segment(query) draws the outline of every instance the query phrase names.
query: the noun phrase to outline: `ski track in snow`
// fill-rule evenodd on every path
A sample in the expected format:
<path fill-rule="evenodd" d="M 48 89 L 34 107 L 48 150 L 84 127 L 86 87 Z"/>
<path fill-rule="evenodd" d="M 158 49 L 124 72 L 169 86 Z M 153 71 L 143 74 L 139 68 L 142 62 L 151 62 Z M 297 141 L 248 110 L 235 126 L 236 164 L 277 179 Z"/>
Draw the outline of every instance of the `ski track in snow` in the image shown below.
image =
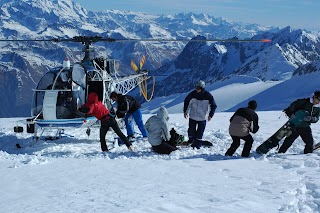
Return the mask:
<path fill-rule="evenodd" d="M 284 119 L 279 119 L 271 124 L 268 120 L 276 118 L 276 112 L 262 112 L 259 114 L 261 122 L 259 131 L 254 137 L 255 141 L 249 158 L 241 158 L 242 144 L 238 149 L 234 157 L 225 157 L 224 153 L 232 142 L 227 129 L 230 113 L 219 113 L 215 115 L 216 122 L 208 123 L 204 137 L 214 143 L 213 147 L 196 150 L 189 148 L 183 148 L 169 155 L 159 155 L 151 152 L 150 144 L 138 141 L 133 144 L 135 152 L 129 152 L 125 146 L 117 146 L 108 153 L 101 153 L 98 134 L 100 130 L 92 129 L 89 139 L 86 134 L 81 134 L 74 130 L 66 133 L 77 136 L 51 141 L 40 141 L 31 147 L 27 145 L 33 141 L 29 134 L 23 133 L 17 136 L 10 131 L 16 123 L 10 121 L 5 127 L 1 124 L 0 133 L 0 159 L 1 163 L 0 172 L 3 179 L 10 182 L 8 186 L 4 185 L 4 190 L 8 192 L 9 204 L 14 203 L 14 199 L 25 196 L 30 191 L 35 190 L 36 194 L 27 200 L 36 204 L 27 208 L 23 203 L 14 205 L 18 212 L 48 212 L 48 206 L 54 212 L 60 209 L 73 209 L 68 212 L 85 212 L 89 210 L 93 212 L 103 212 L 106 208 L 100 203 L 107 203 L 107 210 L 111 212 L 248 212 L 319 212 L 320 201 L 319 152 L 306 155 L 300 154 L 304 147 L 302 142 L 299 138 L 286 154 L 276 154 L 275 150 L 264 156 L 259 155 L 254 152 L 257 146 L 265 140 L 270 131 L 274 131 L 283 123 Z M 185 135 L 188 127 L 185 122 L 176 122 L 183 114 L 170 116 L 174 122 L 169 123 L 179 132 Z M 23 187 L 28 189 L 21 190 L 15 185 L 11 184 L 20 178 L 11 174 L 24 170 L 24 178 L 30 181 Z M 50 186 L 42 182 L 41 175 L 46 172 L 52 174 L 46 177 Z M 51 165 L 68 164 L 69 171 Z M 107 160 L 108 167 L 101 171 L 99 165 Z M 45 191 L 36 191 L 37 184 L 49 190 Z M 314 134 L 315 139 L 319 139 L 320 132 L 315 129 Z M 113 141 L 113 135 L 107 134 L 107 140 Z M 17 142 L 24 148 L 20 149 L 14 148 Z M 11 207 L 2 207 L 4 210 L 13 212 Z M 88 170 L 84 175 L 80 165 Z M 111 196 L 98 196 L 106 193 Z M 47 202 L 55 203 L 51 207 Z M 112 174 L 104 177 L 105 173 Z M 16 192 L 21 193 L 17 198 Z M 101 177 L 107 180 L 100 181 Z M 80 188 L 78 183 L 83 183 Z M 75 179 L 71 181 L 68 177 Z M 59 189 L 63 185 L 64 189 Z"/>

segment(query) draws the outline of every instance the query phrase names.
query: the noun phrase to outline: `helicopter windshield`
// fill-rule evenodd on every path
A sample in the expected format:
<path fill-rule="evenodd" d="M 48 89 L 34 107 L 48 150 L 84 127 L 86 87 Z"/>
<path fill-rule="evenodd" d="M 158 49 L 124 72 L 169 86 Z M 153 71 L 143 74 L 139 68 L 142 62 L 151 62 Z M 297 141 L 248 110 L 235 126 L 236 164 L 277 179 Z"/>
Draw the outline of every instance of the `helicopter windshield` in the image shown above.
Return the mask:
<path fill-rule="evenodd" d="M 76 113 L 76 108 L 79 107 L 85 103 L 86 79 L 86 72 L 83 67 L 79 64 L 75 64 L 72 69 L 59 68 L 51 70 L 45 74 L 39 82 L 35 90 L 33 104 L 31 112 L 32 116 L 36 116 L 40 115 L 39 119 L 40 118 L 47 119 L 67 119 L 79 117 Z"/>

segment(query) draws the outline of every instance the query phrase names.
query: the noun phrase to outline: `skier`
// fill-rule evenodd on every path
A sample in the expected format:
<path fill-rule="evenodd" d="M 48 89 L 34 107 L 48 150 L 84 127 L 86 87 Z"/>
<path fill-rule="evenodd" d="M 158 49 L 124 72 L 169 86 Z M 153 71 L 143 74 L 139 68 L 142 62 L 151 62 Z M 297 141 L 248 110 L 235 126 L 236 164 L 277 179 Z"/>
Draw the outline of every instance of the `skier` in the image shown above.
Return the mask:
<path fill-rule="evenodd" d="M 160 107 L 157 113 L 157 115 L 151 116 L 147 121 L 145 125 L 145 129 L 147 130 L 148 134 L 148 140 L 152 147 L 153 151 L 158 153 L 161 154 L 169 154 L 173 151 L 177 150 L 173 140 L 171 140 L 169 132 L 168 123 L 169 118 L 168 115 L 167 109 L 164 107 Z"/>
<path fill-rule="evenodd" d="M 184 106 L 183 110 L 184 112 L 184 116 L 187 120 L 188 116 L 188 108 L 189 110 L 189 123 L 188 134 L 189 140 L 192 144 L 192 147 L 196 147 L 198 149 L 201 147 L 203 134 L 206 126 L 206 115 L 210 106 L 210 109 L 208 117 L 208 121 L 211 120 L 217 107 L 217 106 L 213 97 L 209 92 L 205 90 L 205 81 L 199 80 L 195 85 L 195 90 L 188 94 L 184 101 Z"/>
<path fill-rule="evenodd" d="M 319 120 L 320 110 L 320 91 L 315 91 L 310 98 L 298 99 L 295 101 L 287 108 L 284 111 L 289 118 L 296 115 L 294 114 L 300 110 L 306 110 L 309 115 L 304 117 L 304 122 L 300 125 L 292 130 L 291 135 L 287 136 L 284 141 L 278 152 L 281 153 L 285 153 L 299 135 L 305 144 L 304 154 L 311 153 L 313 152 L 313 144 L 314 142 L 311 129 L 310 127 L 311 123 L 315 123 Z"/>
<path fill-rule="evenodd" d="M 125 95 L 119 94 L 115 92 L 110 93 L 110 98 L 118 104 L 116 114 L 118 118 L 122 118 L 124 117 L 127 133 L 127 137 L 128 137 L 130 141 L 134 141 L 134 132 L 132 120 L 133 119 L 137 125 L 143 137 L 143 140 L 146 141 L 147 139 L 147 133 L 144 127 L 143 121 L 142 119 L 141 104 L 133 97 L 129 95 Z"/>
<path fill-rule="evenodd" d="M 237 149 L 240 145 L 240 139 L 244 140 L 245 141 L 244 148 L 243 148 L 241 156 L 244 157 L 248 157 L 250 153 L 252 146 L 254 140 L 253 139 L 250 133 L 250 132 L 255 133 L 259 130 L 258 120 L 258 116 L 255 111 L 257 107 L 257 102 L 254 100 L 252 100 L 248 102 L 248 106 L 245 108 L 240 108 L 234 113 L 230 119 L 229 132 L 230 136 L 231 136 L 233 141 L 230 147 L 225 154 L 225 156 L 232 156 Z"/>
<path fill-rule="evenodd" d="M 103 152 L 108 152 L 108 146 L 107 148 L 105 137 L 110 127 L 114 130 L 114 131 L 124 142 L 128 148 L 128 149 L 132 151 L 132 148 L 131 143 L 127 138 L 121 131 L 114 117 L 110 113 L 108 109 L 103 105 L 101 101 L 98 100 L 98 95 L 93 92 L 88 95 L 88 102 L 85 103 L 79 110 L 80 112 L 95 116 L 97 119 L 101 121 L 100 134 L 100 138 L 101 148 Z"/>

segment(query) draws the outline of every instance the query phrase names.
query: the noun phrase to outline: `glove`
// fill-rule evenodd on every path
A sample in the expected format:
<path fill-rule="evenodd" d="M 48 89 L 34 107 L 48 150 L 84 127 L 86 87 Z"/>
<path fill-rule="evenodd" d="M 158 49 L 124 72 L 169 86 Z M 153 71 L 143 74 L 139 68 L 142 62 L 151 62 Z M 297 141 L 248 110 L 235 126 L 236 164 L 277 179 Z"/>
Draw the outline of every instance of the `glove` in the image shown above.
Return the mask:
<path fill-rule="evenodd" d="M 302 119 L 305 121 L 310 122 L 312 118 L 311 116 L 306 116 Z"/>
<path fill-rule="evenodd" d="M 308 122 L 315 123 L 320 119 L 317 117 L 309 116 L 305 116 L 303 120 Z"/>
<path fill-rule="evenodd" d="M 110 109 L 109 115 L 114 118 L 115 116 L 116 118 L 116 113 L 113 107 Z"/>
<path fill-rule="evenodd" d="M 81 107 L 80 109 L 79 107 L 79 112 L 85 113 L 89 112 L 89 108 L 87 108 Z"/>
<path fill-rule="evenodd" d="M 118 111 L 117 112 L 116 114 L 118 118 L 122 118 L 126 115 L 125 114 Z"/>

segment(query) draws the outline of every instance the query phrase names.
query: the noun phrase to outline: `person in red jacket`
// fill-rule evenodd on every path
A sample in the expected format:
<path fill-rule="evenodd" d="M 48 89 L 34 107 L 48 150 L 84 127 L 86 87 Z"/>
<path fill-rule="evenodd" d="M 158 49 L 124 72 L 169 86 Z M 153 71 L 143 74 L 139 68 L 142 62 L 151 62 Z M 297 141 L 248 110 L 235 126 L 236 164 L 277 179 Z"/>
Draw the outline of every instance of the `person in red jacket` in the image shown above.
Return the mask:
<path fill-rule="evenodd" d="M 100 138 L 101 148 L 103 152 L 107 152 L 108 150 L 108 146 L 107 148 L 105 137 L 110 127 L 114 130 L 114 131 L 121 139 L 126 145 L 128 149 L 132 151 L 131 143 L 127 138 L 122 132 L 119 127 L 114 117 L 110 115 L 110 111 L 103 105 L 101 101 L 98 100 L 98 95 L 93 92 L 88 95 L 88 102 L 85 103 L 83 107 L 81 107 L 79 111 L 80 111 L 89 115 L 93 115 L 94 116 L 99 120 L 101 121 L 100 134 Z"/>

